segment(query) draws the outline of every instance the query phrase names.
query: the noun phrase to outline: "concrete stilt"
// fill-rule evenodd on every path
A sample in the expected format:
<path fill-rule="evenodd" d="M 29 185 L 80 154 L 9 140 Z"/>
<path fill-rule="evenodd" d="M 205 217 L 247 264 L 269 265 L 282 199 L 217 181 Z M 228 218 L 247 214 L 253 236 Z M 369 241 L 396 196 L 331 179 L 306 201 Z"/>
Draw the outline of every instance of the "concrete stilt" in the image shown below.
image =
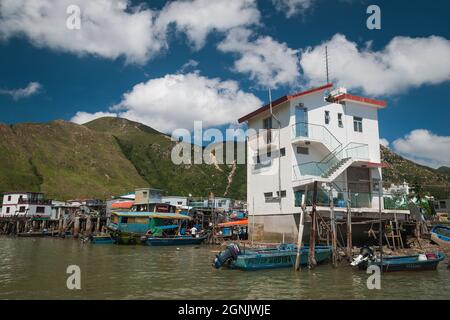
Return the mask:
<path fill-rule="evenodd" d="M 73 236 L 76 237 L 78 237 L 80 230 L 80 219 L 79 217 L 75 217 L 74 226 Z"/>

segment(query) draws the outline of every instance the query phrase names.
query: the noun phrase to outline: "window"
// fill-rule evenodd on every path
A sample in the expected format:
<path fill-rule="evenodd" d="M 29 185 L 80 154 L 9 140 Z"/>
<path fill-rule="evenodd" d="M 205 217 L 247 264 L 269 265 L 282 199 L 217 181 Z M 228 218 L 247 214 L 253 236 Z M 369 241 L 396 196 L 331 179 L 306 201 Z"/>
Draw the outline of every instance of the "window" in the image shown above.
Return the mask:
<path fill-rule="evenodd" d="M 182 201 L 178 201 L 177 203 L 178 205 L 182 205 Z"/>
<path fill-rule="evenodd" d="M 144 198 L 145 197 L 147 197 L 147 192 L 145 190 L 143 193 Z"/>
<path fill-rule="evenodd" d="M 263 121 L 263 129 L 272 129 L 272 117 L 269 117 L 265 119 Z"/>
<path fill-rule="evenodd" d="M 23 213 L 24 211 L 25 213 L 25 206 L 20 206 L 19 208 L 19 212 Z"/>
<path fill-rule="evenodd" d="M 325 111 L 325 124 L 326 124 L 328 125 L 330 121 L 330 113 L 329 111 Z"/>
<path fill-rule="evenodd" d="M 270 198 L 273 197 L 273 192 L 267 192 L 265 193 L 264 194 L 265 199 L 266 198 Z"/>
<path fill-rule="evenodd" d="M 8 201 L 11 201 L 11 196 L 9 195 L 8 197 Z"/>
<path fill-rule="evenodd" d="M 7 207 L 6 209 L 6 213 L 10 213 L 10 207 Z"/>
<path fill-rule="evenodd" d="M 128 223 L 128 217 L 122 217 L 121 219 L 121 223 L 126 224 Z"/>
<path fill-rule="evenodd" d="M 338 113 L 338 126 L 342 128 L 343 126 L 342 113 Z"/>
<path fill-rule="evenodd" d="M 363 132 L 363 127 L 362 118 L 358 117 L 354 117 L 354 131 L 357 132 Z"/>
<path fill-rule="evenodd" d="M 281 148 L 280 151 L 280 157 L 284 157 L 286 154 L 286 149 L 285 148 Z"/>
<path fill-rule="evenodd" d="M 308 155 L 309 153 L 309 148 L 305 147 L 297 147 L 297 153 L 300 154 Z"/>
<path fill-rule="evenodd" d="M 446 203 L 447 202 L 443 201 L 438 202 L 440 203 L 440 208 L 442 209 L 446 209 Z"/>
<path fill-rule="evenodd" d="M 36 208 L 36 213 L 45 213 L 45 207 L 39 206 L 37 207 Z"/>
<path fill-rule="evenodd" d="M 281 193 L 281 196 L 282 198 L 286 197 L 286 190 L 282 190 Z M 277 192 L 277 196 L 280 197 L 280 194 L 279 196 L 280 192 L 278 190 Z"/>

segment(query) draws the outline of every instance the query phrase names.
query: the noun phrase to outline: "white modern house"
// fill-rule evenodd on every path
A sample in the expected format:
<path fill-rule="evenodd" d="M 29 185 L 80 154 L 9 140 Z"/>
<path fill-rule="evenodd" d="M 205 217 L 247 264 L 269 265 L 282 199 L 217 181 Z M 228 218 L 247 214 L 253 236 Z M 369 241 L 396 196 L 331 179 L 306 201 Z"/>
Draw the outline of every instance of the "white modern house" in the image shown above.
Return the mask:
<path fill-rule="evenodd" d="M 1 214 L 1 217 L 22 217 L 41 218 L 46 219 L 50 218 L 52 211 L 52 201 L 44 199 L 44 195 L 42 193 L 34 192 L 13 192 L 9 193 L 3 193 L 3 202 Z"/>
<path fill-rule="evenodd" d="M 239 122 L 248 124 L 249 130 L 255 130 L 254 134 L 249 134 L 247 146 L 247 200 L 250 222 L 250 226 L 254 226 L 255 238 L 280 240 L 281 236 L 296 237 L 301 206 L 302 195 L 305 195 L 307 207 L 312 205 L 313 188 L 314 182 L 318 182 L 317 211 L 329 211 L 331 197 L 337 211 L 345 212 L 347 203 L 350 203 L 353 212 L 361 214 L 378 212 L 379 204 L 384 205 L 379 196 L 379 183 L 382 176 L 382 164 L 380 160 L 380 146 L 378 122 L 378 111 L 386 107 L 384 101 L 349 94 L 345 88 L 332 89 L 332 83 L 323 86 L 294 94 L 284 96 L 272 102 L 272 109 L 268 104 L 240 118 Z"/>
<path fill-rule="evenodd" d="M 162 203 L 169 204 L 178 207 L 184 207 L 182 208 L 188 207 L 188 197 L 178 196 L 163 196 L 162 199 Z"/>

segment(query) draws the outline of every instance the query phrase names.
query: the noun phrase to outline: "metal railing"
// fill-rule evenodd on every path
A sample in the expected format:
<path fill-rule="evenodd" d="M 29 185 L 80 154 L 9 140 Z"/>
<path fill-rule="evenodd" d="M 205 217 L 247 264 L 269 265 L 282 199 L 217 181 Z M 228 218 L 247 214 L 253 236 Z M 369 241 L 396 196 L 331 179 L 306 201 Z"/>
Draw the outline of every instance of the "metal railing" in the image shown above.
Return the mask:
<path fill-rule="evenodd" d="M 372 200 L 373 196 L 377 197 L 379 192 L 335 192 L 332 197 L 334 208 L 346 208 L 348 202 L 351 208 L 372 208 Z M 398 195 L 400 194 L 382 193 L 383 201 L 383 208 L 386 210 L 409 210 L 408 205 L 408 197 L 406 194 Z M 328 207 L 330 206 L 330 196 L 329 192 L 319 188 L 317 195 L 317 206 Z M 308 190 L 305 201 L 307 206 L 312 206 L 313 202 L 313 190 Z M 295 198 L 295 206 L 300 206 L 301 195 Z"/>
<path fill-rule="evenodd" d="M 368 160 L 369 158 L 369 152 L 367 144 L 363 144 L 351 142 L 335 152 L 328 155 L 320 162 L 310 162 L 294 166 L 294 180 L 300 180 L 301 177 L 307 176 L 311 176 L 327 178 L 333 171 L 338 169 L 340 165 L 343 165 L 347 159 Z"/>
<path fill-rule="evenodd" d="M 341 142 L 329 131 L 329 129 L 322 125 L 315 124 L 304 122 L 298 122 L 292 126 L 292 139 L 301 138 L 322 142 L 332 152 L 341 146 Z"/>

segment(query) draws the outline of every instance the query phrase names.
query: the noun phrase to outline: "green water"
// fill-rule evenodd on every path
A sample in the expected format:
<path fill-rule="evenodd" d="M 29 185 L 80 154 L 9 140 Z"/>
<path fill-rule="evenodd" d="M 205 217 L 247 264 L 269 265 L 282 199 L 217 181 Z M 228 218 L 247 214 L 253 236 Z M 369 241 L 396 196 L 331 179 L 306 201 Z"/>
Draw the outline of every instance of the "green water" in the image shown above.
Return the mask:
<path fill-rule="evenodd" d="M 330 266 L 320 266 L 312 271 L 306 270 L 295 272 L 289 269 L 249 272 L 233 270 L 215 270 L 210 265 L 218 248 L 208 246 L 188 247 L 159 247 L 102 245 L 81 244 L 79 240 L 51 238 L 16 238 L 0 237 L 0 299 L 450 299 L 450 270 L 446 270 L 447 260 L 441 263 L 437 271 L 383 274 L 381 282 L 382 290 L 368 290 L 366 284 L 369 274 L 344 266 L 335 269 Z M 78 265 L 81 269 L 81 290 L 68 290 L 66 284 L 67 277 L 66 270 L 68 265 Z"/>

